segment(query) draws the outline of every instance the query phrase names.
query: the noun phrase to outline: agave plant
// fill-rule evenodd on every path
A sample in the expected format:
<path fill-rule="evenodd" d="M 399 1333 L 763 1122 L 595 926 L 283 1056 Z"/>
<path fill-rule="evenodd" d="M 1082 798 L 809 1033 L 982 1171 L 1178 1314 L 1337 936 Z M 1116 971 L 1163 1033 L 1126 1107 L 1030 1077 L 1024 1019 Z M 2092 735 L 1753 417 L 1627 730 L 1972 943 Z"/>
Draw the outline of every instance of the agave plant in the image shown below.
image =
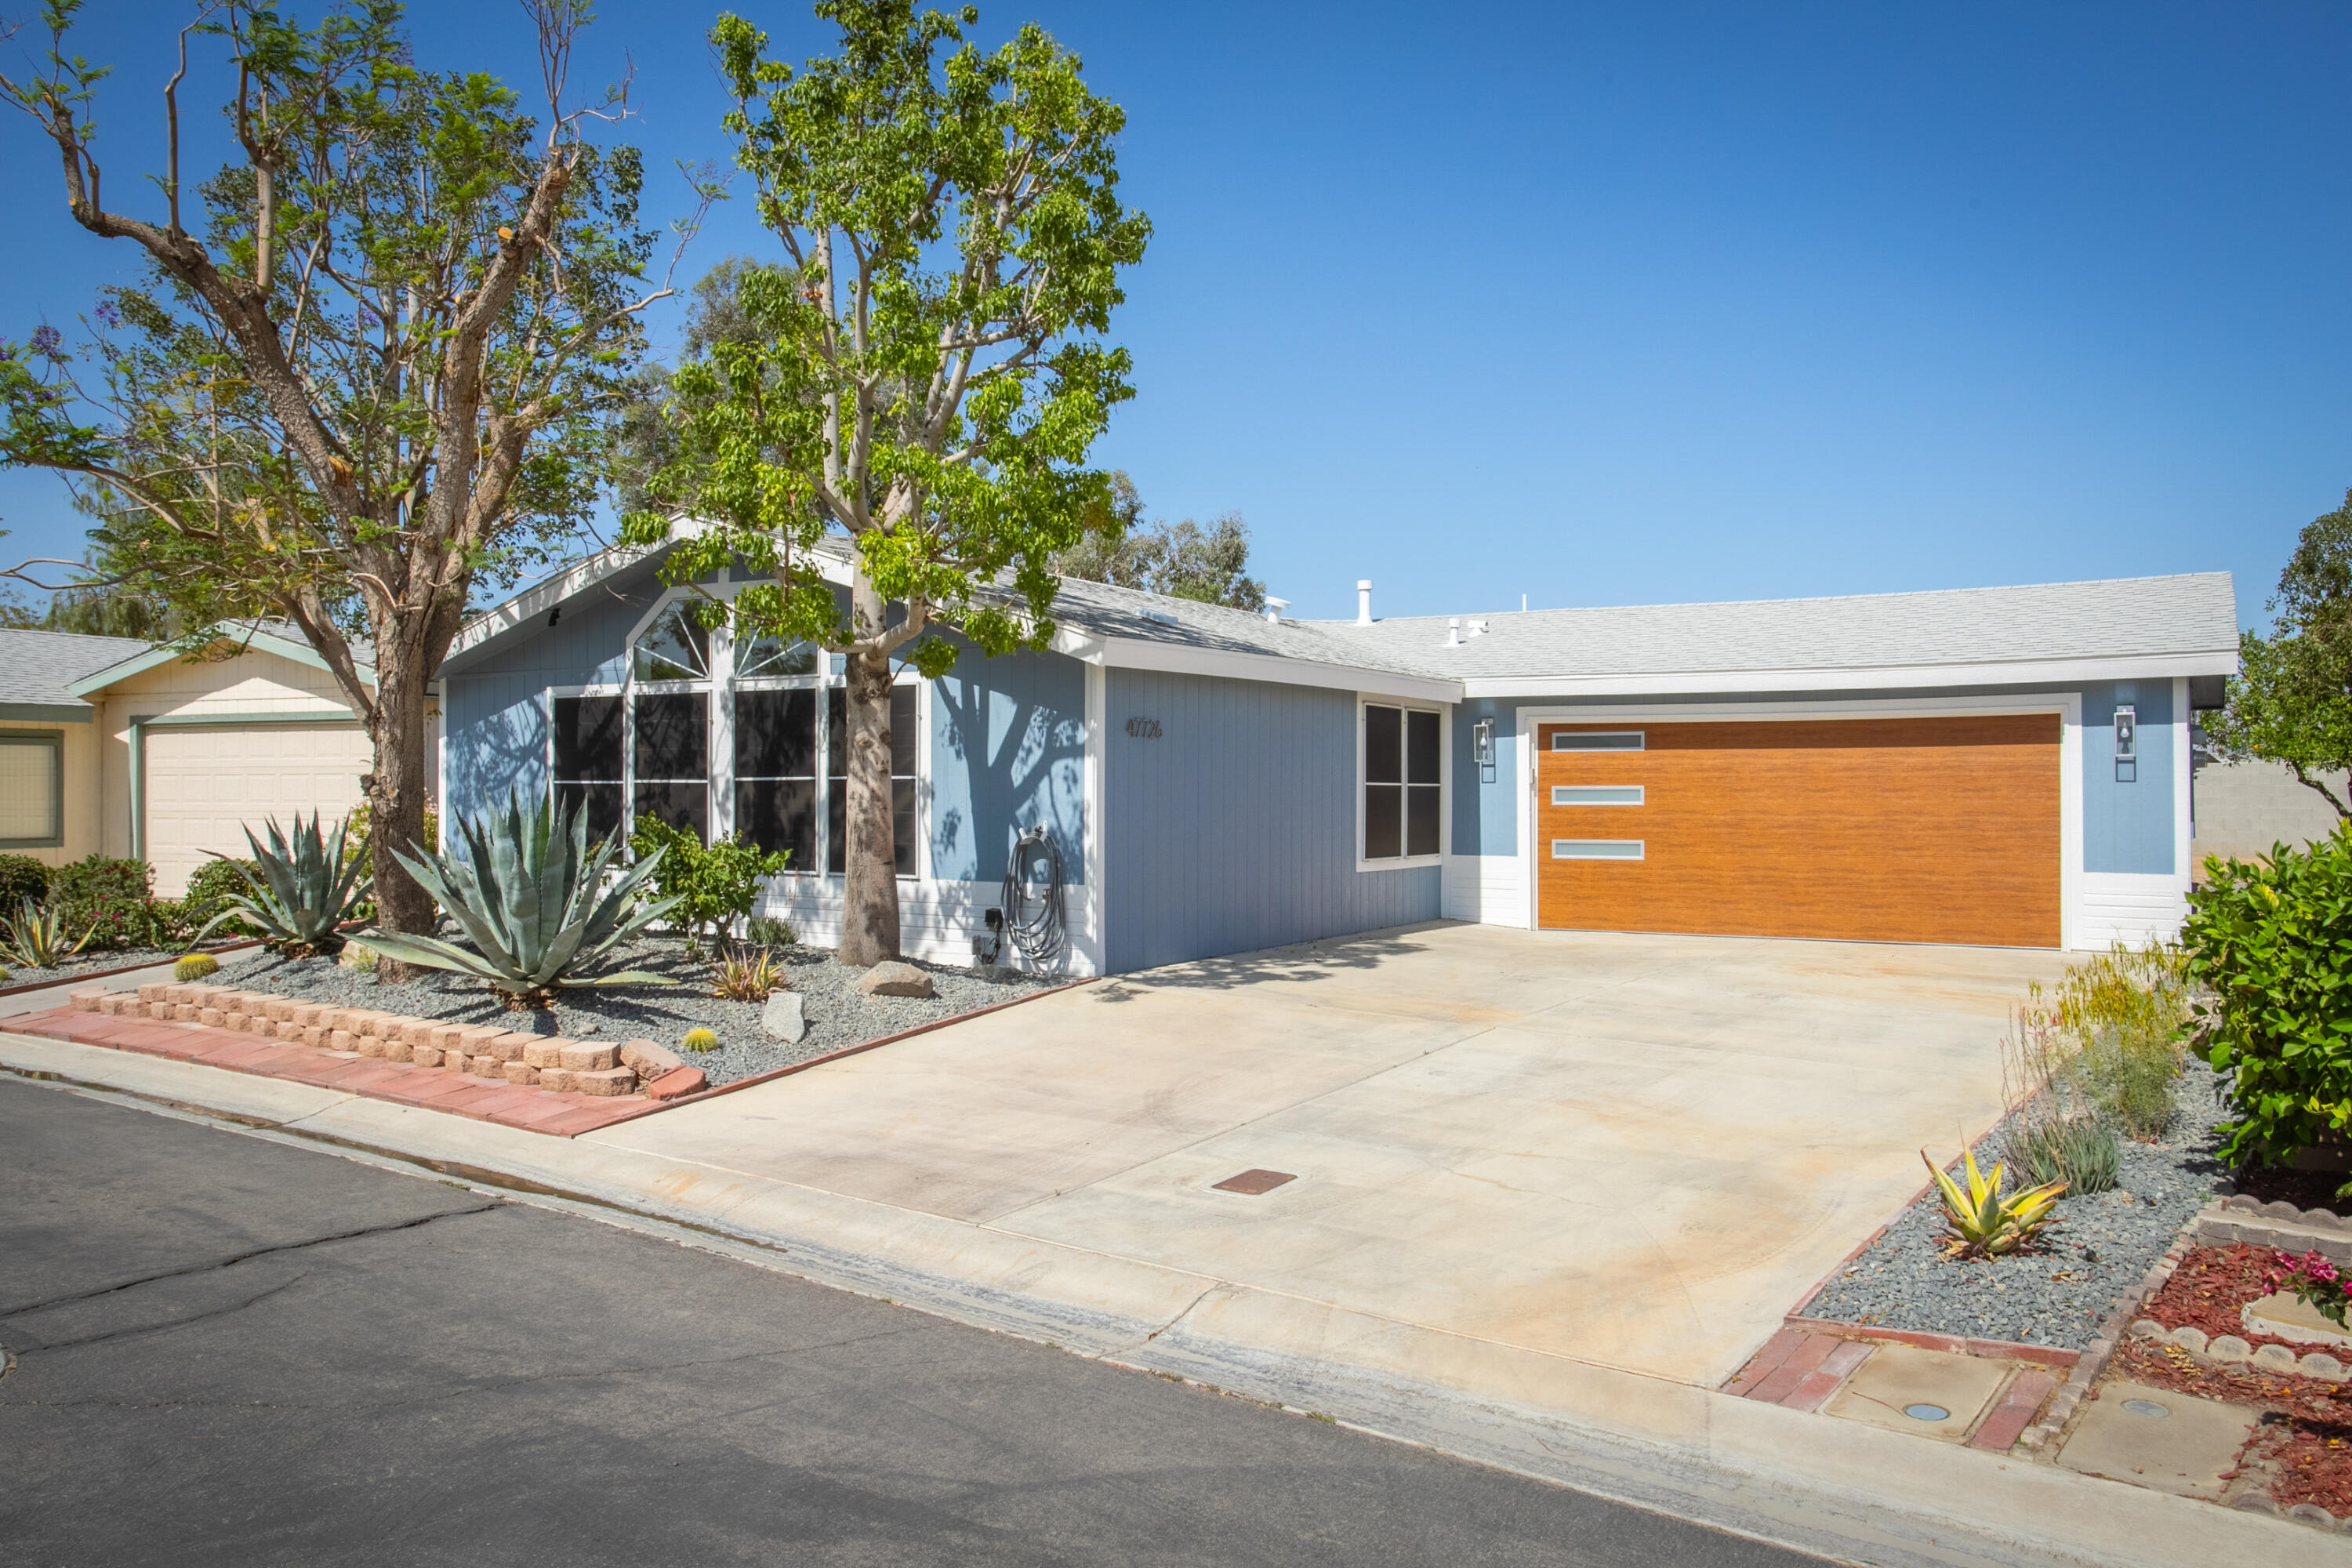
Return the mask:
<path fill-rule="evenodd" d="M 713 995 L 717 998 L 748 1002 L 763 1001 L 773 992 L 789 987 L 785 966 L 766 948 L 736 951 L 724 955 L 713 965 Z"/>
<path fill-rule="evenodd" d="M 82 951 L 97 930 L 94 922 L 72 946 L 67 945 L 68 929 L 59 910 L 37 906 L 31 898 L 23 898 L 16 919 L 0 921 L 0 953 L 17 964 L 36 968 L 53 968 Z"/>
<path fill-rule="evenodd" d="M 1966 1191 L 1921 1151 L 1921 1154 L 1939 1189 L 1945 1211 L 1947 1256 L 1969 1255 L 1993 1258 L 2011 1252 L 2032 1240 L 2053 1217 L 2052 1207 L 2067 1184 L 2060 1181 L 2004 1195 L 2004 1166 L 1997 1162 L 1989 1176 L 1979 1172 L 1972 1151 L 1965 1152 Z"/>
<path fill-rule="evenodd" d="M 430 936 L 371 930 L 361 940 L 382 958 L 475 975 L 506 993 L 510 1009 L 544 1008 L 566 987 L 676 984 L 664 976 L 635 970 L 591 977 L 586 973 L 605 953 L 667 912 L 677 900 L 638 903 L 637 891 L 662 859 L 658 852 L 622 871 L 608 889 L 603 884 L 619 849 L 612 837 L 589 846 L 585 816 L 550 799 L 528 813 L 511 793 L 503 812 L 457 823 L 465 858 L 398 856 L 402 862 L 460 925 L 477 951 Z"/>
<path fill-rule="evenodd" d="M 373 885 L 363 874 L 362 858 L 350 848 L 348 822 L 340 822 L 331 839 L 322 832 L 322 814 L 314 814 L 307 825 L 297 812 L 290 841 L 273 817 L 267 822 L 269 842 L 266 848 L 248 826 L 245 830 L 253 853 L 254 868 L 237 868 L 248 891 L 228 894 L 224 908 L 195 934 L 198 942 L 225 921 L 240 919 L 260 931 L 264 944 L 287 957 L 335 952 L 343 945 L 338 928 Z"/>

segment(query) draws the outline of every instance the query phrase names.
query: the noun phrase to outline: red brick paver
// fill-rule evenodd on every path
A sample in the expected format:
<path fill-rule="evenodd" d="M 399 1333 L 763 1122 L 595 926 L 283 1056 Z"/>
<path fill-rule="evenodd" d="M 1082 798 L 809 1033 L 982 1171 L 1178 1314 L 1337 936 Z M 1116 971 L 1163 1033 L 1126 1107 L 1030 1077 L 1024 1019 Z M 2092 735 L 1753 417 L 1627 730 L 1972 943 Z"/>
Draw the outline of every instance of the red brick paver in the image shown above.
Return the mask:
<path fill-rule="evenodd" d="M 649 1109 L 639 1096 L 598 1096 L 520 1087 L 441 1069 L 373 1058 L 197 1024 L 84 1013 L 60 1007 L 6 1019 L 7 1032 L 131 1051 L 297 1082 L 564 1137 L 595 1130 Z"/>
<path fill-rule="evenodd" d="M 1996 1452 L 2007 1452 L 2017 1441 L 2058 1381 L 2053 1373 L 2028 1368 L 2014 1378 L 2001 1401 L 1983 1420 L 1969 1446 Z"/>

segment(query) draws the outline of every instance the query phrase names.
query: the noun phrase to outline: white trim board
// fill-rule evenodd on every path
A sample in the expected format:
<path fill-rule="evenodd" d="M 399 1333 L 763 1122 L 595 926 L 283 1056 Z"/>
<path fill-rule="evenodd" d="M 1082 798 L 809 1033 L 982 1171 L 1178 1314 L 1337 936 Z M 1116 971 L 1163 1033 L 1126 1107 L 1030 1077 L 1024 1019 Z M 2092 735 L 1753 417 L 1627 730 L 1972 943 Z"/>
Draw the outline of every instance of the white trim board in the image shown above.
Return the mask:
<path fill-rule="evenodd" d="M 1941 687 L 2040 686 L 2114 680 L 2136 680 L 2237 673 L 2237 656 L 2233 650 L 2197 653 L 1904 667 L 1666 672 L 1590 676 L 1465 677 L 1459 683 L 1464 699 L 1598 696 L 1666 697 L 1680 693 L 1799 692 L 1822 690 L 1911 689 Z"/>
<path fill-rule="evenodd" d="M 1518 864 L 1524 879 L 1523 915 L 1526 929 L 1539 929 L 1535 729 L 1541 723 L 1609 721 L 1631 724 L 1722 721 L 1765 721 L 1844 718 L 1920 718 L 2053 713 L 2060 715 L 2061 949 L 2073 950 L 2106 927 L 2085 924 L 2082 904 L 2085 882 L 2083 871 L 2084 795 L 2083 775 L 2081 697 L 2072 691 L 2020 694 L 2012 697 L 1876 698 L 1675 704 L 1669 706 L 1583 704 L 1517 710 Z"/>

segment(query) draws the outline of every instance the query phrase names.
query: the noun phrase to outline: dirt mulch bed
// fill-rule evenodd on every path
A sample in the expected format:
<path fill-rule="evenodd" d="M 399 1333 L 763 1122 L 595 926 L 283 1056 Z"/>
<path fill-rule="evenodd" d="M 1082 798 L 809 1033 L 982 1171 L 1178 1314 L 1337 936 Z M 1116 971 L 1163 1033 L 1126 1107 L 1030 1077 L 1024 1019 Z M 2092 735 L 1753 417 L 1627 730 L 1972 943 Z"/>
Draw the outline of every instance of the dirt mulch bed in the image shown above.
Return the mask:
<path fill-rule="evenodd" d="M 2179 1347 L 2133 1337 L 2118 1347 L 2110 1373 L 2196 1396 L 2263 1410 L 2266 1420 L 2242 1454 L 2237 1473 L 2255 1481 L 2283 1508 L 2314 1502 L 2340 1519 L 2352 1517 L 2352 1386 L 2236 1363 L 2201 1364 Z M 2299 1354 L 2322 1347 L 2251 1332 L 2239 1316 L 2243 1305 L 2272 1292 L 2267 1279 L 2276 1268 L 2273 1249 L 2247 1244 L 2194 1249 L 2140 1314 L 2168 1328 L 2195 1327 L 2212 1338 L 2232 1333 L 2251 1345 L 2280 1344 Z"/>
<path fill-rule="evenodd" d="M 2347 1183 L 2347 1173 L 2292 1170 L 2284 1167 L 2259 1167 L 2233 1173 L 2230 1184 L 2236 1193 L 2252 1196 L 2263 1203 L 2284 1201 L 2303 1209 L 2322 1208 L 2340 1215 L 2352 1215 L 2352 1197 L 2337 1197 L 2336 1191 Z"/>

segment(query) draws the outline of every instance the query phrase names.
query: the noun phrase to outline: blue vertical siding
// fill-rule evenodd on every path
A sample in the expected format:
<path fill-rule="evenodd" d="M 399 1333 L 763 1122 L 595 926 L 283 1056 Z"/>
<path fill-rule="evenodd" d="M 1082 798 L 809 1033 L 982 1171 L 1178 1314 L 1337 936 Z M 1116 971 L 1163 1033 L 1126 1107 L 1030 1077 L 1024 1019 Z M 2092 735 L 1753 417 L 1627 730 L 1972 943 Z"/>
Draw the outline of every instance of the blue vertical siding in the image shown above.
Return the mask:
<path fill-rule="evenodd" d="M 1055 836 L 1073 886 L 1085 880 L 1085 666 L 1062 655 L 1020 653 L 991 658 L 964 644 L 953 670 L 931 685 L 929 831 L 933 875 L 941 879 L 992 880 L 1003 875 L 1013 845 L 1021 832 L 1042 824 Z"/>
<path fill-rule="evenodd" d="M 1108 969 L 1121 972 L 1438 918 L 1441 874 L 1437 868 L 1357 872 L 1355 708 L 1351 692 L 1116 668 L 1107 671 L 1106 804 Z M 1159 739 L 1129 736 L 1129 718 L 1156 719 Z"/>
<path fill-rule="evenodd" d="M 2175 723 L 2172 680 L 2167 679 L 2133 682 L 2095 683 L 2083 687 L 2084 869 L 2092 872 L 2172 874 L 2177 871 L 2174 815 Z M 2115 757 L 2114 712 L 2118 705 L 2135 707 L 2137 724 L 2136 778 L 2119 782 Z"/>

